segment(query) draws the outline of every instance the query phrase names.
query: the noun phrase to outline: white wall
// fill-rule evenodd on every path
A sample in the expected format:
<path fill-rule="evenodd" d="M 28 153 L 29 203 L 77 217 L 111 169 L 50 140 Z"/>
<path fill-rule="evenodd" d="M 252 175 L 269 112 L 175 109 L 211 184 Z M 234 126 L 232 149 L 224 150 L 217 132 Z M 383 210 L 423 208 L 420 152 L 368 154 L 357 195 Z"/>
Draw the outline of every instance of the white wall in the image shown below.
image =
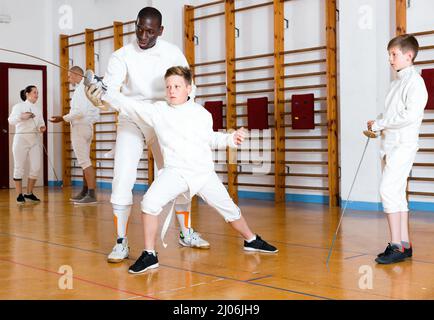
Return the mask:
<path fill-rule="evenodd" d="M 366 140 L 361 134 L 367 120 L 373 118 L 382 111 L 385 96 L 392 74 L 388 65 L 386 47 L 388 41 L 394 34 L 394 1 L 356 0 L 340 0 L 338 4 L 340 12 L 338 45 L 340 126 L 341 195 L 345 200 Z M 28 0 L 3 0 L 0 5 L 0 13 L 9 13 L 12 17 L 12 24 L 0 24 L 0 46 L 25 51 L 58 63 L 58 38 L 60 33 L 70 34 L 81 32 L 86 28 L 96 28 L 111 25 L 113 21 L 125 21 L 134 20 L 139 9 L 147 5 L 152 5 L 162 10 L 165 29 L 163 38 L 183 47 L 183 4 L 199 5 L 210 0 L 156 0 L 152 1 L 136 0 L 123 1 L 111 0 L 41 0 L 37 6 L 29 8 Z M 285 16 L 289 21 L 289 29 L 285 30 L 285 50 L 321 45 L 325 43 L 324 20 L 324 0 L 295 0 L 285 3 Z M 240 30 L 240 36 L 236 41 L 236 55 L 241 56 L 273 52 L 272 7 L 264 7 L 247 12 L 239 12 L 236 16 L 236 25 Z M 196 21 L 196 34 L 199 38 L 199 44 L 196 48 L 196 62 L 224 59 L 224 24 L 223 15 L 203 21 Z M 381 176 L 378 141 L 372 141 L 369 147 L 352 195 L 352 200 L 379 203 L 378 186 Z M 434 19 L 428 17 L 428 13 L 434 12 L 434 0 L 413 0 L 408 11 L 408 31 L 413 32 L 434 29 Z M 59 113 L 59 69 L 48 66 L 49 112 Z M 95 52 L 100 54 L 100 59 L 96 64 L 97 73 L 103 73 L 111 50 L 111 41 L 96 43 Z M 73 16 L 72 29 L 61 29 L 59 22 L 65 16 L 59 10 L 63 4 L 71 7 Z M 57 148 L 57 153 L 53 155 L 57 170 L 61 173 L 60 135 L 48 143 Z M 40 63 L 34 60 L 0 52 L 0 60 L 27 63 Z M 239 90 L 272 88 L 272 82 L 262 82 L 249 85 L 239 86 Z M 70 50 L 75 64 L 84 64 L 83 50 L 78 47 Z M 201 15 L 224 11 L 223 4 L 201 9 L 196 12 Z M 320 52 L 311 55 L 287 56 L 286 62 L 322 57 Z M 239 78 L 272 76 L 268 70 L 250 74 L 240 74 Z M 323 65 L 315 68 L 295 68 L 285 73 L 322 71 Z M 263 2 L 257 0 L 238 0 L 235 7 L 242 7 Z M 224 70 L 224 64 L 202 68 L 201 72 Z M 317 145 L 304 141 L 300 145 L 289 143 L 295 147 L 322 147 L 323 143 Z M 196 80 L 203 83 L 224 81 L 224 77 L 218 77 Z M 321 184 L 325 183 L 318 180 L 305 181 L 292 179 L 290 183 Z M 225 92 L 222 86 L 200 91 L 204 93 Z M 420 39 L 421 45 L 434 43 L 433 36 Z M 420 59 L 432 59 L 432 51 L 420 53 Z M 253 63 L 260 65 L 272 63 L 272 59 L 264 58 Z M 419 190 L 430 189 L 430 184 L 413 184 Z M 432 161 L 427 154 L 418 156 L 420 161 Z M 261 177 L 260 182 L 273 183 L 272 177 Z M 434 128 L 425 125 L 422 132 L 434 132 Z M 433 144 L 427 139 L 421 141 L 423 148 Z M 251 62 L 237 63 L 238 67 L 253 66 Z M 420 175 L 434 175 L 426 170 L 414 172 Z M 312 172 L 322 173 L 326 168 L 311 168 Z M 255 182 L 255 178 L 241 177 L 241 181 Z M 321 195 L 327 193 L 301 191 L 300 193 Z M 309 80 L 319 83 L 325 79 L 317 77 Z M 324 115 L 317 115 L 317 122 L 324 122 Z M 419 201 L 432 201 L 428 198 L 415 198 Z M 324 104 L 317 104 L 315 108 L 325 108 Z M 264 188 L 253 189 L 249 190 L 272 191 Z M 240 96 L 237 102 L 244 101 L 246 97 Z M 325 132 L 323 128 L 318 128 L 318 134 Z M 296 155 L 296 159 L 303 159 L 304 155 Z M 323 95 L 324 91 L 318 90 L 317 95 Z M 246 112 L 242 106 L 237 112 Z M 104 31 L 95 36 L 105 36 Z M 284 85 L 292 85 L 289 79 Z M 55 179 L 50 172 L 50 181 Z M 240 118 L 238 124 L 245 124 Z M 298 191 L 286 190 L 292 194 Z M 319 156 L 317 160 L 322 160 L 323 156 Z M 290 98 L 290 91 L 285 97 Z"/>
<path fill-rule="evenodd" d="M 367 120 L 375 119 L 384 107 L 384 99 L 390 79 L 390 75 L 386 48 L 392 34 L 389 16 L 390 9 L 388 1 L 363 0 L 345 1 L 340 0 L 339 5 L 339 28 L 340 32 L 339 41 L 339 67 L 340 71 L 339 78 L 340 90 L 339 94 L 340 114 L 340 152 L 341 174 L 341 198 L 346 199 L 367 139 L 361 134 L 366 127 Z M 381 176 L 381 169 L 379 159 L 379 140 L 371 140 L 359 173 L 352 195 L 352 200 L 372 202 L 379 202 L 379 188 L 378 183 Z"/>
<path fill-rule="evenodd" d="M 11 22 L 7 24 L 5 23 L 0 23 L 0 47 L 33 55 L 52 61 L 56 59 L 53 50 L 53 41 L 51 35 L 53 34 L 52 19 L 51 0 L 43 0 L 39 1 L 37 6 L 25 0 L 2 0 L 0 4 L 0 14 L 6 14 L 11 16 Z M 57 71 L 56 67 L 47 66 L 47 110 L 50 115 L 56 106 L 53 98 L 57 93 L 58 88 L 53 78 L 53 71 Z M 45 63 L 25 56 L 0 51 L 0 61 L 3 62 L 28 64 L 45 65 Z M 60 171 L 60 158 L 54 156 L 54 149 L 53 140 L 49 138 L 48 143 L 49 155 L 58 165 L 56 171 Z M 53 172 L 49 169 L 48 180 L 55 180 Z M 53 128 L 49 125 L 47 130 L 51 132 Z"/>
<path fill-rule="evenodd" d="M 426 0 L 418 0 L 416 1 L 411 1 L 411 5 L 407 10 L 407 17 L 408 21 L 407 28 L 407 32 L 412 33 L 431 30 L 434 30 L 434 1 Z M 433 191 L 432 182 L 420 181 L 411 181 L 409 187 L 409 191 L 429 192 Z M 415 177 L 434 177 L 434 168 L 414 167 L 411 174 Z M 424 50 L 419 52 L 416 61 L 434 60 L 434 50 Z M 419 152 L 416 157 L 416 162 L 434 162 L 434 153 L 429 153 Z M 420 46 L 434 45 L 434 35 L 426 35 L 424 36 L 419 36 L 418 39 Z M 420 138 L 420 144 L 421 148 L 433 148 L 434 145 L 431 138 Z M 421 133 L 434 133 L 434 125 L 431 123 L 422 123 Z M 410 201 L 428 202 L 432 202 L 431 197 L 410 195 Z M 434 110 L 425 110 L 425 119 L 434 119 Z M 429 68 L 434 68 L 434 63 L 426 65 L 421 65 L 415 66 L 419 70 Z M 431 19 L 423 19 L 420 17 L 428 17 L 427 13 L 431 13 Z"/>

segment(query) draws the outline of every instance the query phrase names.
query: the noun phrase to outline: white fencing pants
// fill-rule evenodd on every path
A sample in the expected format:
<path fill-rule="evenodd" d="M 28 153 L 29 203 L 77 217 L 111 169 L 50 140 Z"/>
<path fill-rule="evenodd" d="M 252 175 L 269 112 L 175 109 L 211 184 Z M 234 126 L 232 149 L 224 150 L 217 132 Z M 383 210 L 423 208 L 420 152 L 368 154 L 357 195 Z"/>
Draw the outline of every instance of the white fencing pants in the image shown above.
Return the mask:
<path fill-rule="evenodd" d="M 28 158 L 29 160 L 29 173 L 28 178 L 33 179 L 38 179 L 39 173 L 41 166 L 41 147 L 39 144 L 39 137 L 27 137 L 15 135 L 12 148 L 14 161 L 14 168 L 13 177 L 15 180 L 19 180 L 23 178 L 25 170 L 25 165 Z"/>
<path fill-rule="evenodd" d="M 141 208 L 144 213 L 155 215 L 160 214 L 164 206 L 179 196 L 188 192 L 189 188 L 186 181 L 176 169 L 168 168 L 164 168 L 152 184 L 144 196 L 141 204 Z M 212 207 L 217 210 L 220 215 L 224 218 L 226 222 L 231 222 L 240 219 L 241 215 L 240 210 L 230 197 L 226 189 L 215 172 L 211 172 L 207 181 L 197 194 Z"/>
<path fill-rule="evenodd" d="M 78 164 L 83 170 L 87 168 L 93 166 L 90 158 L 90 150 L 93 137 L 93 124 L 71 124 L 71 143 L 75 154 L 77 159 Z"/>
<path fill-rule="evenodd" d="M 138 164 L 143 153 L 145 139 L 148 146 L 151 150 L 158 169 L 163 167 L 163 158 L 159 144 L 152 127 L 142 125 L 142 130 L 145 131 L 145 136 L 137 125 L 127 119 L 121 119 L 118 124 L 115 149 L 114 166 L 114 172 L 112 186 L 111 203 L 119 205 L 132 205 L 133 201 L 132 190 L 136 181 Z"/>
<path fill-rule="evenodd" d="M 418 149 L 417 144 L 412 144 L 410 145 L 401 145 L 391 148 L 386 154 L 383 164 L 383 174 L 380 186 L 380 195 L 385 213 L 408 212 L 408 205 L 406 197 L 406 192 L 407 180 L 411 170 Z"/>

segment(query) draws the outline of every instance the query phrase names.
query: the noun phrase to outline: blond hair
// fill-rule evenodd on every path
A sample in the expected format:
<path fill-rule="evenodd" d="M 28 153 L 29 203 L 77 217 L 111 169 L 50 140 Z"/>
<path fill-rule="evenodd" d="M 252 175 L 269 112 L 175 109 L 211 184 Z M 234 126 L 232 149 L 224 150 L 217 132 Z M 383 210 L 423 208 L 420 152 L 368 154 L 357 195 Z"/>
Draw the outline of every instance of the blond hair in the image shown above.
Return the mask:
<path fill-rule="evenodd" d="M 175 66 L 170 68 L 166 71 L 164 78 L 166 79 L 171 76 L 175 75 L 183 77 L 186 82 L 187 85 L 191 85 L 192 83 L 192 75 L 191 70 L 187 67 L 179 66 Z"/>

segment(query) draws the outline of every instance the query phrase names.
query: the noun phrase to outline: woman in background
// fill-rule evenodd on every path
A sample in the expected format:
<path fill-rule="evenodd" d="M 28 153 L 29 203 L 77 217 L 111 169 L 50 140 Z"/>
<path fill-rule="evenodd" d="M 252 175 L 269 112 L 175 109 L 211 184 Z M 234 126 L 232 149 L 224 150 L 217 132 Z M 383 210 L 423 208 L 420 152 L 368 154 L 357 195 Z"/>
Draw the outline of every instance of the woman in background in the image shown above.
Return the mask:
<path fill-rule="evenodd" d="M 20 92 L 20 97 L 24 101 L 13 106 L 12 111 L 8 119 L 9 124 L 16 127 L 12 150 L 13 150 L 14 166 L 13 178 L 15 183 L 17 194 L 17 204 L 24 204 L 26 201 L 37 202 L 41 201 L 33 194 L 33 189 L 39 174 L 41 163 L 41 148 L 39 140 L 40 134 L 45 132 L 46 128 L 42 114 L 42 110 L 35 105 L 38 99 L 38 92 L 37 87 L 33 85 L 29 85 Z M 22 183 L 27 157 L 30 164 L 27 187 L 27 193 L 23 195 L 22 188 Z"/>

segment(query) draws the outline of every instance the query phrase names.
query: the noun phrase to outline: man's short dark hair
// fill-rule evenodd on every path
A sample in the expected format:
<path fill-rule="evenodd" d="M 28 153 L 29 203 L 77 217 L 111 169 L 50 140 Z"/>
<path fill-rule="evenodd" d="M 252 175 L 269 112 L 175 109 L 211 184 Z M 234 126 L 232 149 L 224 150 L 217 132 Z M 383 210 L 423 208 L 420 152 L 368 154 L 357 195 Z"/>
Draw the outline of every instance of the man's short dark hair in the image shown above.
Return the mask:
<path fill-rule="evenodd" d="M 137 19 L 143 18 L 147 18 L 148 17 L 153 19 L 157 19 L 160 27 L 162 24 L 162 15 L 160 11 L 153 7 L 146 7 L 142 9 L 141 9 L 138 14 Z"/>

